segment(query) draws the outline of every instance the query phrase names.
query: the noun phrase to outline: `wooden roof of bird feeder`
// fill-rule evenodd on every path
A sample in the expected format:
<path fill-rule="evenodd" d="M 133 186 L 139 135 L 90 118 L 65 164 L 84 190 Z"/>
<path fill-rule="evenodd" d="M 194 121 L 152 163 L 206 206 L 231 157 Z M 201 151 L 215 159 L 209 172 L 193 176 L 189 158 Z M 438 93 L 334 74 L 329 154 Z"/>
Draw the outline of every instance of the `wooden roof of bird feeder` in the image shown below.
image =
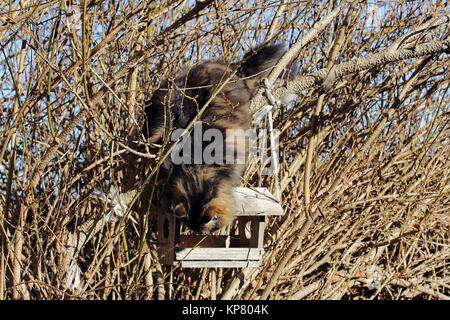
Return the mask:
<path fill-rule="evenodd" d="M 264 250 L 263 245 L 265 216 L 278 216 L 283 215 L 283 210 L 280 204 L 266 188 L 249 188 L 239 187 L 234 190 L 235 201 L 239 210 L 236 215 L 238 222 L 238 237 L 227 235 L 180 235 L 180 222 L 174 215 L 166 212 L 160 212 L 158 219 L 158 230 L 159 254 L 161 263 L 168 265 L 176 265 L 180 263 L 182 267 L 256 267 L 261 265 Z"/>

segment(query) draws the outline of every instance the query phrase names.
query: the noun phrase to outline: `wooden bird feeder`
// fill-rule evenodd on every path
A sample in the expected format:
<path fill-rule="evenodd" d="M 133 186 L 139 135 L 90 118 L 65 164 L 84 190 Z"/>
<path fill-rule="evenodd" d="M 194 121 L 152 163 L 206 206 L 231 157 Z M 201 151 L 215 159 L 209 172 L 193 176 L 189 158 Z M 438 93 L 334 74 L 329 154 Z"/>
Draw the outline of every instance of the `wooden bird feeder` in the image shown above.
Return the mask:
<path fill-rule="evenodd" d="M 166 212 L 160 212 L 158 218 L 158 235 L 160 263 L 167 265 L 176 265 L 181 264 L 182 267 L 256 267 L 261 265 L 264 250 L 263 245 L 264 228 L 266 216 L 278 216 L 283 215 L 283 210 L 280 204 L 266 188 L 249 188 L 239 187 L 233 190 L 238 210 L 236 216 L 238 223 L 238 236 L 222 235 L 180 235 L 180 222 L 174 215 Z"/>

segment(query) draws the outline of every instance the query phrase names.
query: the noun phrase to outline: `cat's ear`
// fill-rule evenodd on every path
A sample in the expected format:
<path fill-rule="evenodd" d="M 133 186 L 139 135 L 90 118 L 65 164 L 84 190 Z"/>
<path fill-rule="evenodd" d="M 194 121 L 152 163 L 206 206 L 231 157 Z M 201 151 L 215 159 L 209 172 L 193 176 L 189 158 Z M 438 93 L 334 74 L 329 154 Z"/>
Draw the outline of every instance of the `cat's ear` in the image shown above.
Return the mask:
<path fill-rule="evenodd" d="M 173 212 L 177 218 L 186 218 L 187 214 L 187 212 L 185 204 L 182 202 L 180 202 L 174 207 Z"/>

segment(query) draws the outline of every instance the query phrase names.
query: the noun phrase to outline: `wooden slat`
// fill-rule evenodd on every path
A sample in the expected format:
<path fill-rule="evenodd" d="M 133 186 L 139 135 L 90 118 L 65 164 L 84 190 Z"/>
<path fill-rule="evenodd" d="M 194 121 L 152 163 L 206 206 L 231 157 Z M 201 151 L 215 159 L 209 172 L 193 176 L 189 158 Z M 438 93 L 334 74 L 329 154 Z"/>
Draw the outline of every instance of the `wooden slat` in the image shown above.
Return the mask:
<path fill-rule="evenodd" d="M 203 261 L 214 260 L 221 261 L 219 260 L 241 261 L 254 260 L 258 260 L 262 257 L 263 249 L 257 248 L 193 248 L 185 248 L 176 252 L 176 260 L 182 260 L 186 261 L 199 260 Z"/>
<path fill-rule="evenodd" d="M 272 215 L 279 216 L 284 214 L 283 208 L 270 192 L 267 188 L 250 188 L 238 187 L 234 189 L 234 195 L 238 211 L 237 216 L 270 216 Z"/>
<path fill-rule="evenodd" d="M 241 268 L 254 267 L 258 267 L 262 264 L 260 260 L 240 261 L 194 261 L 187 260 L 177 263 L 181 263 L 181 267 L 188 268 Z"/>

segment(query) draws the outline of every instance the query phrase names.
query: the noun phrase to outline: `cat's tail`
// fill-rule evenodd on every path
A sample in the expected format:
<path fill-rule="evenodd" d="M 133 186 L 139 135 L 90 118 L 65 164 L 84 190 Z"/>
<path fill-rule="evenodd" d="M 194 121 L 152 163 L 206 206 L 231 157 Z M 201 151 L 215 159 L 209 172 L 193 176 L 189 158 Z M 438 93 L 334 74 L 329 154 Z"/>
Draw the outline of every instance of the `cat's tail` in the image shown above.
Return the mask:
<path fill-rule="evenodd" d="M 244 78 L 246 82 L 248 87 L 253 91 L 256 86 L 258 81 L 268 76 L 272 69 L 278 62 L 284 53 L 285 51 L 284 46 L 280 44 L 272 45 L 268 45 L 266 44 L 259 47 L 253 49 L 246 54 L 242 60 L 239 67 L 238 72 L 241 78 Z"/>

